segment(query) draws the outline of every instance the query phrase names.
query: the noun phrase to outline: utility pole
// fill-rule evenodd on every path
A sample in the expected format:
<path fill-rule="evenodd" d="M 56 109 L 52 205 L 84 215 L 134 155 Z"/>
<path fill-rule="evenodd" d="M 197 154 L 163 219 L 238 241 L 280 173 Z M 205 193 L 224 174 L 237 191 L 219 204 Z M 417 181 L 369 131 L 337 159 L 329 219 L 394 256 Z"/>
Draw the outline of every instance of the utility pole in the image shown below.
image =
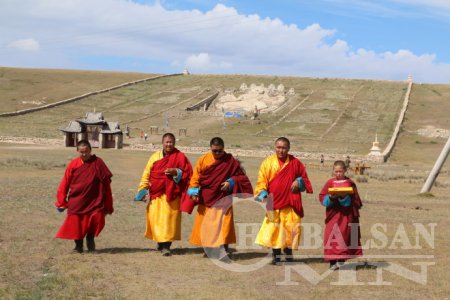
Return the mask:
<path fill-rule="evenodd" d="M 438 158 L 425 183 L 422 188 L 421 192 L 419 193 L 425 193 L 430 191 L 436 179 L 439 174 L 441 169 L 445 162 L 450 152 L 450 136 L 447 142 L 441 152 Z"/>

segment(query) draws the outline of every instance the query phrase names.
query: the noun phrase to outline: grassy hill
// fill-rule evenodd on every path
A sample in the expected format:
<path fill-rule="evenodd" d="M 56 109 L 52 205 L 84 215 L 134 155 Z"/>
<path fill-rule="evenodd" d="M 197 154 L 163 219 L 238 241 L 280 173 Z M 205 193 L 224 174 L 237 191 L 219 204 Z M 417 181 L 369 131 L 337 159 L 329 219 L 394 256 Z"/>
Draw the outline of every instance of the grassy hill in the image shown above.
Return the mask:
<path fill-rule="evenodd" d="M 397 162 L 405 164 L 413 162 L 420 162 L 427 165 L 431 168 L 438 156 L 447 140 L 447 138 L 419 135 L 418 130 L 425 128 L 429 126 L 436 128 L 436 130 L 450 130 L 450 119 L 449 115 L 450 109 L 450 85 L 414 84 L 411 93 L 410 102 L 400 136 L 391 158 L 391 162 Z M 448 168 L 450 164 L 448 160 L 445 166 Z"/>
<path fill-rule="evenodd" d="M 305 213 L 302 224 L 316 225 L 320 228 L 303 229 L 300 249 L 295 251 L 295 268 L 307 266 L 323 278 L 319 284 L 312 284 L 295 271 L 287 281 L 286 265 L 278 266 L 261 264 L 261 268 L 250 272 L 236 272 L 217 265 L 217 261 L 204 258 L 201 249 L 188 243 L 195 214 L 182 216 L 182 239 L 173 243 L 174 256 L 165 258 L 155 249 L 156 244 L 144 238 L 146 204 L 132 201 L 149 153 L 145 151 L 98 149 L 94 150 L 108 165 L 114 176 L 112 182 L 115 212 L 107 218 L 106 227 L 97 240 L 97 253 L 71 254 L 72 242 L 52 238 L 66 216 L 57 212 L 54 207 L 55 193 L 66 165 L 76 155 L 75 148 L 52 147 L 45 138 L 63 139 L 59 128 L 93 110 L 102 111 L 107 120 L 116 121 L 131 128 L 132 137 L 124 140 L 128 144 L 160 143 L 160 135 L 154 135 L 144 142 L 138 136 L 140 130 L 148 131 L 151 126 L 165 127 L 166 112 L 170 115 L 170 130 L 178 134 L 178 128 L 188 128 L 188 135 L 180 137 L 179 145 L 205 146 L 213 135 L 223 135 L 228 148 L 257 149 L 271 149 L 274 136 L 285 135 L 292 139 L 294 150 L 330 153 L 367 154 L 376 132 L 383 148 L 389 140 L 398 116 L 407 84 L 403 82 L 302 78 L 267 76 L 204 76 L 194 75 L 163 78 L 89 97 L 80 101 L 20 116 L 0 118 L 0 136 L 33 137 L 44 138 L 39 145 L 0 143 L 0 299 L 77 299 L 81 298 L 132 299 L 162 298 L 179 299 L 216 299 L 222 295 L 232 299 L 273 299 L 275 295 L 284 299 L 312 298 L 340 298 L 344 295 L 360 298 L 410 299 L 415 298 L 445 299 L 449 295 L 448 274 L 450 240 L 448 236 L 449 216 L 450 171 L 447 164 L 428 198 L 417 194 L 446 139 L 418 134 L 418 130 L 431 126 L 437 130 L 450 128 L 450 85 L 413 85 L 410 103 L 396 147 L 388 163 L 373 164 L 365 176 L 350 174 L 357 183 L 364 205 L 361 211 L 361 233 L 365 256 L 350 262 L 360 264 L 356 273 L 327 272 L 328 264 L 322 260 L 322 243 L 314 239 L 324 228 L 325 209 L 318 200 L 318 195 L 330 172 L 332 161 L 327 158 L 324 168 L 319 168 L 316 161 L 304 160 L 315 194 L 303 194 Z M 0 106 L 5 111 L 11 110 L 8 103 L 25 95 L 43 93 L 54 101 L 91 91 L 93 81 L 96 89 L 114 85 L 150 75 L 96 72 L 13 69 L 15 81 L 6 72 L 0 81 L 0 89 L 4 90 L 6 81 L 22 83 L 10 88 L 9 96 L 0 92 Z M 212 107 L 210 112 L 188 112 L 184 109 L 219 90 L 238 89 L 241 83 L 273 84 L 295 89 L 296 94 L 272 114 L 262 115 L 258 121 L 247 117 L 226 119 Z M 265 209 L 252 200 L 235 204 L 234 209 L 238 243 L 233 246 L 233 266 L 244 269 L 249 265 L 260 264 L 270 250 L 254 245 L 254 238 L 264 217 Z M 242 162 L 254 187 L 262 157 L 241 157 Z M 420 235 L 413 224 L 434 225 L 432 246 Z M 382 241 L 374 233 L 386 232 L 386 246 L 379 246 Z M 415 282 L 423 276 L 421 270 L 427 270 L 425 283 Z M 189 153 L 188 157 L 193 164 L 200 155 Z M 405 240 L 411 242 L 412 248 L 405 244 Z M 340 280 L 348 284 L 337 285 Z M 70 94 L 62 94 L 73 88 Z"/>
<path fill-rule="evenodd" d="M 178 144 L 182 146 L 206 146 L 210 138 L 217 135 L 223 136 L 229 148 L 270 150 L 275 137 L 288 136 L 293 142 L 292 150 L 319 153 L 355 154 L 364 155 L 368 153 L 376 133 L 383 149 L 389 143 L 407 87 L 407 82 L 307 78 L 268 76 L 222 75 L 193 75 L 167 77 L 149 81 L 88 97 L 79 101 L 25 115 L 0 119 L 0 131 L 2 136 L 18 136 L 63 139 L 59 128 L 65 127 L 70 120 L 81 118 L 89 111 L 103 112 L 106 120 L 119 121 L 122 127 L 129 126 L 132 138 L 124 140 L 126 144 L 142 143 L 138 136 L 140 131 L 149 132 L 150 126 L 159 126 L 160 132 L 171 131 L 178 135 L 179 128 L 187 128 L 187 137 L 181 136 Z M 11 106 L 11 103 L 18 103 L 20 99 L 40 99 L 45 95 L 47 102 L 59 100 L 97 89 L 129 81 L 153 76 L 151 74 L 21 69 L 1 68 L 0 87 L 0 103 L 3 110 L 12 110 L 32 105 Z M 400 163 L 410 160 L 433 163 L 446 139 L 419 136 L 416 130 L 429 126 L 440 128 L 450 128 L 449 119 L 446 112 L 450 111 L 450 85 L 420 85 L 414 84 L 404 125 L 392 160 Z M 207 112 L 197 111 L 187 113 L 185 109 L 217 91 L 237 90 L 242 83 L 262 85 L 283 84 L 287 90 L 293 88 L 296 95 L 288 97 L 286 102 L 273 113 L 263 114 L 256 120 L 251 120 L 250 115 L 244 115 L 240 118 L 224 118 L 221 111 L 216 110 L 213 103 Z M 160 135 L 151 135 L 146 143 L 159 143 Z M 170 128 L 165 128 L 167 113 L 170 117 Z"/>
<path fill-rule="evenodd" d="M 142 73 L 108 72 L 77 70 L 60 70 L 38 69 L 25 69 L 0 67 L 0 113 L 31 108 L 35 107 L 39 105 L 51 103 L 93 91 L 120 84 L 126 82 L 150 77 L 151 75 Z"/>

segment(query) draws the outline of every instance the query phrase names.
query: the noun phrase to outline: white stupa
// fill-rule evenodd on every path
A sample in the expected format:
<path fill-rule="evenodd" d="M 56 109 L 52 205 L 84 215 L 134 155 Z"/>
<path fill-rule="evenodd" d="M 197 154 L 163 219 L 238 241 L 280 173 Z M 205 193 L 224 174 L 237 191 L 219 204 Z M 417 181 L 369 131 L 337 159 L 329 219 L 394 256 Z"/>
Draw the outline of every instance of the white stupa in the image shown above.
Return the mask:
<path fill-rule="evenodd" d="M 413 82 L 413 78 L 411 74 L 409 74 L 407 78 L 407 82 Z"/>
<path fill-rule="evenodd" d="M 371 149 L 370 150 L 369 156 L 380 156 L 382 155 L 381 150 L 379 146 L 379 143 L 377 137 L 377 133 L 375 139 L 375 140 Z"/>

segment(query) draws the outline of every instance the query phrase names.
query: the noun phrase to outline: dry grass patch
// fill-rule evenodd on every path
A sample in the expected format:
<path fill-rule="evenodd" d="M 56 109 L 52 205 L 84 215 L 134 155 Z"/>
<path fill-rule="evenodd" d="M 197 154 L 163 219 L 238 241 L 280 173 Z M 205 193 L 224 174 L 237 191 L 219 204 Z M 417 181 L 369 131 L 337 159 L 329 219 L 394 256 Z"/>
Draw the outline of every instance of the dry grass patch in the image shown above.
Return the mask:
<path fill-rule="evenodd" d="M 364 267 L 357 270 L 357 277 L 363 286 L 336 286 L 331 283 L 339 280 L 339 273 L 335 272 L 315 286 L 293 271 L 291 281 L 299 285 L 276 285 L 285 280 L 285 267 L 267 265 L 256 271 L 245 273 L 226 271 L 202 256 L 201 250 L 187 243 L 194 215 L 182 215 L 182 240 L 173 244 L 175 254 L 167 259 L 154 250 L 156 244 L 143 238 L 145 205 L 131 201 L 150 153 L 139 151 L 94 150 L 94 152 L 104 159 L 114 174 L 112 187 L 115 201 L 115 213 L 107 218 L 105 229 L 97 240 L 97 254 L 72 254 L 73 242 L 52 239 L 65 216 L 56 212 L 53 206 L 55 192 L 63 173 L 62 167 L 44 169 L 15 165 L 0 165 L 0 297 L 33 299 L 52 298 L 67 298 L 150 299 L 159 298 L 192 299 L 243 298 L 272 299 L 275 295 L 280 298 L 295 299 L 300 295 L 306 298 L 340 297 L 344 294 L 359 297 L 408 299 L 413 298 L 444 298 L 448 296 L 447 267 L 450 261 L 446 251 L 450 246 L 448 233 L 450 206 L 448 199 L 449 187 L 433 188 L 433 199 L 417 196 L 420 186 L 400 180 L 381 181 L 374 178 L 357 184 L 364 203 L 361 213 L 362 242 L 366 243 L 371 237 L 371 228 L 377 223 L 386 224 L 389 244 L 393 241 L 399 224 L 403 224 L 410 241 L 415 244 L 413 223 L 436 223 L 434 249 L 424 244 L 422 249 L 404 250 L 398 242 L 395 249 L 366 249 L 364 255 L 433 255 L 436 265 L 428 267 L 428 283 L 423 285 L 383 270 L 383 280 L 392 282 L 391 286 L 372 286 L 367 283 L 376 281 L 377 269 Z M 57 165 L 77 155 L 73 149 L 18 146 L 2 144 L 0 148 L 0 161 L 23 158 L 30 162 L 41 159 Z M 305 217 L 303 223 L 323 224 L 325 213 L 316 196 L 331 171 L 310 167 L 309 172 L 316 194 L 304 196 Z M 258 227 L 265 212 L 253 202 L 244 202 L 235 206 L 236 224 L 255 223 Z M 249 238 L 247 246 L 253 249 L 236 249 L 235 262 L 244 265 L 258 262 L 268 251 L 254 247 Z M 415 260 L 398 258 L 370 259 L 364 257 L 355 261 L 379 262 L 386 265 L 398 265 L 418 273 L 419 267 L 412 264 Z M 242 158 L 252 182 L 255 182 L 261 158 Z M 321 275 L 329 266 L 319 258 L 309 259 L 299 260 Z M 295 255 L 321 256 L 322 248 L 320 244 L 316 249 L 299 249 Z M 396 169 L 396 165 L 387 165 L 385 170 Z M 199 155 L 189 155 L 194 163 Z M 412 164 L 411 168 L 423 169 Z M 308 167 L 314 162 L 306 162 Z"/>
<path fill-rule="evenodd" d="M 76 70 L 28 69 L 0 67 L 0 104 L 0 113 L 31 108 L 55 102 L 72 97 L 124 83 L 153 76 L 149 74 L 125 72 L 111 72 Z"/>

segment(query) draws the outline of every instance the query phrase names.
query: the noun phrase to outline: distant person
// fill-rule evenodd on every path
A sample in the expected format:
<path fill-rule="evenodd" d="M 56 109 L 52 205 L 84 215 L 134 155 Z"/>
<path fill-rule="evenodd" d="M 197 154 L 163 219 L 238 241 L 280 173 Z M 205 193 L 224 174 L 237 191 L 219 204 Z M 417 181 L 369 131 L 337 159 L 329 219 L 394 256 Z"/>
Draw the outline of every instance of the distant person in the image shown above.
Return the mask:
<path fill-rule="evenodd" d="M 321 171 L 324 165 L 324 158 L 323 154 L 321 154 L 320 161 L 320 166 L 319 168 Z"/>
<path fill-rule="evenodd" d="M 142 130 L 140 133 L 140 138 L 143 139 L 144 139 L 144 133 Z"/>
<path fill-rule="evenodd" d="M 183 202 L 182 206 L 182 210 L 191 214 L 194 205 L 198 204 L 198 207 L 191 234 L 190 243 L 204 248 L 205 254 L 229 263 L 228 245 L 236 243 L 236 238 L 234 224 L 232 201 L 231 194 L 241 193 L 254 194 L 251 183 L 241 166 L 240 162 L 224 150 L 224 140 L 218 136 L 210 140 L 210 152 L 200 157 L 195 165 L 189 187 L 188 193 L 191 198 Z"/>
<path fill-rule="evenodd" d="M 360 166 L 359 162 L 356 162 L 354 170 L 355 175 L 360 175 Z"/>
<path fill-rule="evenodd" d="M 366 169 L 368 168 L 363 161 L 361 161 L 360 170 L 360 175 L 364 175 Z"/>
<path fill-rule="evenodd" d="M 350 170 L 350 165 L 351 163 L 350 156 L 347 156 L 345 160 L 345 164 L 346 170 Z"/>
<path fill-rule="evenodd" d="M 144 135 L 144 140 L 146 141 L 148 137 L 148 134 L 146 132 Z"/>
<path fill-rule="evenodd" d="M 313 189 L 304 166 L 298 159 L 288 153 L 290 149 L 290 141 L 284 137 L 280 137 L 275 142 L 275 153 L 265 159 L 261 165 L 255 190 L 256 200 L 266 202 L 267 211 L 261 227 L 256 239 L 256 244 L 271 248 L 273 257 L 272 262 L 275 265 L 281 261 L 281 251 L 283 250 L 287 262 L 293 262 L 293 249 L 297 249 L 299 244 L 301 231 L 301 219 L 304 215 L 302 203 L 301 192 L 313 193 Z"/>
<path fill-rule="evenodd" d="M 71 161 L 68 165 L 63 178 L 57 191 L 57 201 L 54 203 L 60 213 L 67 209 L 67 217 L 57 233 L 56 238 L 75 240 L 75 251 L 79 253 L 83 253 L 83 241 L 86 236 L 87 251 L 95 251 L 95 242 L 94 238 L 98 236 L 104 227 L 105 223 L 105 214 L 112 214 L 114 210 L 113 207 L 113 200 L 110 186 L 112 174 L 102 159 L 91 153 L 91 144 L 86 140 L 82 140 L 78 142 L 77 149 L 79 156 Z"/>
<path fill-rule="evenodd" d="M 151 155 L 144 170 L 137 193 L 134 200 L 139 201 L 145 200 L 145 196 L 149 195 L 150 200 L 147 206 L 146 219 L 146 228 L 145 237 L 158 243 L 158 250 L 165 256 L 170 256 L 171 252 L 170 248 L 173 241 L 181 239 L 181 216 L 180 205 L 182 195 L 187 192 L 187 189 L 192 172 L 192 167 L 187 157 L 175 147 L 175 136 L 171 133 L 165 133 L 162 138 L 162 150 L 156 152 Z"/>
<path fill-rule="evenodd" d="M 339 160 L 334 162 L 333 169 L 334 177 L 327 181 L 320 192 L 319 199 L 322 205 L 326 207 L 326 211 L 324 239 L 324 259 L 330 262 L 330 269 L 335 270 L 344 264 L 345 261 L 351 258 L 362 256 L 362 251 L 360 239 L 359 216 L 359 209 L 363 206 L 355 183 L 345 175 L 347 170 L 344 161 Z M 351 191 L 337 192 L 331 192 L 329 188 L 351 188 Z M 356 241 L 351 239 L 358 239 Z"/>

